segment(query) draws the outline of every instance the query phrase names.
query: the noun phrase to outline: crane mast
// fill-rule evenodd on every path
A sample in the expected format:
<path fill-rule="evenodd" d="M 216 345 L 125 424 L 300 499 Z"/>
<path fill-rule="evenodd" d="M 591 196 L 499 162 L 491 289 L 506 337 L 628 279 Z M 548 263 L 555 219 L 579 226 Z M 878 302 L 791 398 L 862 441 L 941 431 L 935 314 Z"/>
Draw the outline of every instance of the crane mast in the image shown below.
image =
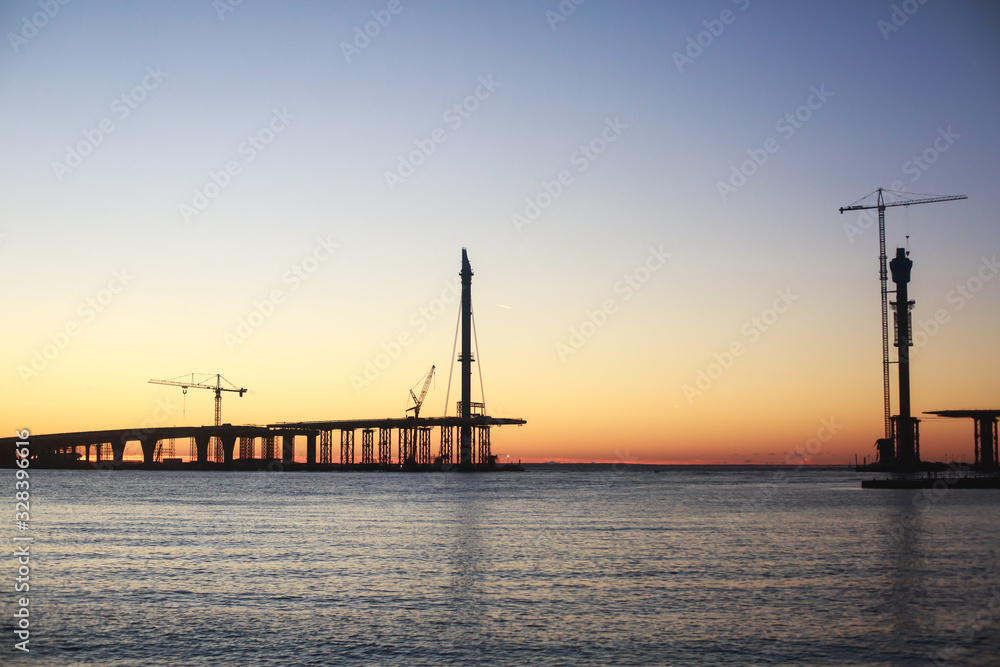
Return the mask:
<path fill-rule="evenodd" d="M 885 231 L 885 209 L 889 207 L 913 205 L 967 199 L 966 195 L 929 196 L 892 202 L 886 202 L 882 193 L 887 192 L 900 196 L 905 196 L 905 194 L 879 188 L 873 194 L 877 194 L 876 202 L 872 204 L 861 204 L 857 203 L 838 209 L 841 214 L 850 211 L 877 209 L 879 225 L 881 304 L 883 387 L 884 420 L 885 438 L 891 438 L 891 421 L 889 356 L 887 266 Z M 869 195 L 861 199 L 866 199 Z"/>

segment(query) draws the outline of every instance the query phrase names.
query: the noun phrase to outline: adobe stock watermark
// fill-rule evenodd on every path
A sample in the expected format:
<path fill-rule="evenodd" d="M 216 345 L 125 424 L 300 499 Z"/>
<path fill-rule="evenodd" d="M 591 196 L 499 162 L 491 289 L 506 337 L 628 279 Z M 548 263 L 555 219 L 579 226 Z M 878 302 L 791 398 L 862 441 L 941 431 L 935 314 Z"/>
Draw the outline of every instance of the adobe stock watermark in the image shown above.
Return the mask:
<path fill-rule="evenodd" d="M 30 535 L 23 534 L 31 530 L 30 503 L 31 499 L 29 475 L 30 459 L 30 433 L 28 429 L 15 431 L 16 438 L 15 459 L 17 469 L 14 474 L 14 525 L 22 534 L 11 538 L 14 547 L 13 554 L 17 567 L 12 590 L 17 593 L 30 593 L 32 563 L 31 562 L 31 544 L 35 538 Z M 31 630 L 30 596 L 17 598 L 17 610 L 13 612 L 13 633 L 19 641 L 13 644 L 14 648 L 26 652 L 30 652 L 29 646 Z"/>
<path fill-rule="evenodd" d="M 970 277 L 965 281 L 956 285 L 946 296 L 946 302 L 952 306 L 952 312 L 960 311 L 984 288 L 985 284 L 993 280 L 1000 271 L 1000 264 L 997 260 L 997 255 L 993 254 L 991 258 L 983 256 L 980 264 Z M 911 360 L 920 349 L 929 343 L 931 339 L 939 333 L 942 327 L 950 322 L 953 314 L 944 308 L 937 308 L 930 319 L 920 319 L 913 323 L 912 348 L 909 353 Z"/>
<path fill-rule="evenodd" d="M 236 8 L 242 4 L 243 0 L 212 0 L 212 6 L 215 10 L 220 21 L 224 21 L 227 13 L 234 12 Z"/>
<path fill-rule="evenodd" d="M 394 17 L 400 14 L 406 8 L 400 0 L 389 0 L 385 8 L 371 11 L 372 20 L 354 28 L 353 40 L 349 43 L 342 41 L 339 46 L 346 61 L 349 65 L 353 57 L 358 55 L 371 44 L 372 40 L 378 37 L 391 23 Z"/>
<path fill-rule="evenodd" d="M 167 420 L 176 413 L 177 403 L 169 396 L 176 396 L 172 392 L 165 401 L 156 397 L 150 416 L 142 420 L 137 429 L 123 432 L 116 446 L 114 442 L 95 443 L 95 458 L 90 461 L 88 452 L 86 461 L 94 469 L 109 473 L 114 471 L 117 465 L 121 464 L 125 449 L 130 441 L 142 441 L 155 434 L 155 430 L 162 427 Z M 105 446 L 110 450 L 108 458 L 103 458 L 102 450 Z M 172 438 L 159 438 L 158 442 L 171 439 Z"/>
<path fill-rule="evenodd" d="M 813 437 L 808 438 L 805 442 L 798 446 L 791 452 L 785 452 L 785 465 L 798 464 L 794 470 L 798 471 L 822 450 L 824 444 L 831 442 L 837 434 L 843 429 L 844 425 L 837 422 L 835 417 L 820 418 L 820 426 Z M 787 474 L 783 471 L 778 471 L 775 476 L 776 481 L 782 482 L 787 479 Z"/>
<path fill-rule="evenodd" d="M 743 187 L 754 174 L 767 163 L 771 156 L 777 153 L 782 145 L 773 137 L 768 137 L 759 148 L 750 148 L 746 150 L 749 159 L 731 167 L 731 174 L 727 180 L 718 180 L 716 186 L 722 200 L 725 204 L 729 197 Z M 818 86 L 810 86 L 810 93 L 803 104 L 778 119 L 774 125 L 775 131 L 779 133 L 784 141 L 789 141 L 834 94 L 825 88 L 825 83 Z"/>
<path fill-rule="evenodd" d="M 416 172 L 437 149 L 439 145 L 444 144 L 450 136 L 444 128 L 437 127 L 432 130 L 427 138 L 413 140 L 416 148 L 405 155 L 399 154 L 397 166 L 394 171 L 385 171 L 384 176 L 390 192 L 395 192 L 397 188 Z M 472 93 L 459 102 L 452 105 L 442 113 L 442 119 L 453 132 L 457 131 L 470 116 L 480 108 L 481 103 L 489 99 L 502 84 L 493 79 L 493 74 L 478 77 L 478 84 Z"/>
<path fill-rule="evenodd" d="M 630 450 L 626 448 L 623 452 L 617 449 L 614 451 L 615 457 L 615 461 L 610 464 L 610 469 L 602 473 L 597 483 L 604 486 L 623 485 L 630 483 L 634 479 L 630 479 L 629 473 L 634 471 L 634 465 L 639 459 L 638 457 L 631 455 Z"/>
<path fill-rule="evenodd" d="M 820 425 L 813 436 L 808 438 L 791 452 L 785 452 L 784 466 L 796 466 L 790 470 L 786 469 L 778 469 L 773 472 L 771 481 L 751 497 L 740 504 L 740 514 L 730 517 L 731 523 L 746 522 L 746 514 L 772 501 L 777 493 L 779 485 L 787 484 L 790 475 L 800 472 L 814 456 L 818 455 L 824 445 L 832 441 L 838 433 L 844 429 L 844 425 L 837 422 L 835 417 L 820 418 Z"/>
<path fill-rule="evenodd" d="M 116 128 L 115 122 L 110 116 L 99 120 L 95 128 L 83 130 L 83 139 L 72 145 L 66 145 L 64 162 L 52 161 L 52 167 L 58 182 L 62 183 L 65 177 L 81 166 L 85 158 L 92 154 Z M 149 95 L 153 90 L 157 89 L 168 75 L 157 66 L 147 66 L 142 80 L 130 90 L 114 98 L 110 104 L 110 110 L 119 122 L 125 121 Z"/>
<path fill-rule="evenodd" d="M 909 176 L 911 184 L 917 182 L 925 172 L 929 170 L 932 165 L 937 162 L 941 155 L 949 150 L 961 136 L 953 131 L 951 125 L 946 128 L 939 127 L 932 143 L 919 154 L 915 154 L 908 160 L 903 163 L 902 168 L 903 173 Z"/>
<path fill-rule="evenodd" d="M 195 187 L 191 201 L 179 204 L 179 212 L 185 223 L 204 212 L 212 202 L 219 197 L 221 193 L 231 185 L 233 178 L 241 173 L 244 166 L 252 162 L 275 140 L 276 136 L 286 129 L 295 115 L 288 113 L 286 106 L 280 110 L 275 107 L 268 122 L 254 133 L 247 136 L 237 147 L 237 155 L 244 159 L 232 159 L 226 162 L 221 170 L 209 172 L 208 180 L 201 188 Z"/>
<path fill-rule="evenodd" d="M 692 36 L 688 36 L 686 46 L 683 52 L 675 51 L 672 56 L 679 73 L 683 73 L 685 67 L 692 64 L 703 54 L 705 50 L 712 46 L 723 33 L 727 27 L 735 22 L 738 15 L 728 8 L 721 11 L 717 19 L 709 19 L 701 22 L 705 29 Z M 731 0 L 733 4 L 738 6 L 740 11 L 745 11 L 750 5 L 750 0 Z"/>
<path fill-rule="evenodd" d="M 891 11 L 888 20 L 882 19 L 877 20 L 876 25 L 883 37 L 884 41 L 888 41 L 891 34 L 900 30 L 909 20 L 928 0 L 905 0 L 900 4 L 895 4 L 891 5 Z"/>
<path fill-rule="evenodd" d="M 9 32 L 7 36 L 14 53 L 18 53 L 21 47 L 25 45 L 37 35 L 39 31 L 48 25 L 50 21 L 58 14 L 63 6 L 69 4 L 70 0 L 40 0 L 37 4 L 40 11 L 33 13 L 31 17 L 23 16 L 20 29 L 17 33 Z"/>
<path fill-rule="evenodd" d="M 175 396 L 176 394 L 171 393 L 165 401 L 159 398 L 154 399 L 155 406 L 148 417 L 142 420 L 138 429 L 121 433 L 118 451 L 123 454 L 129 441 L 141 441 L 155 434 L 156 429 L 162 427 L 167 420 L 176 412 L 177 405 L 169 396 Z M 96 461 L 91 462 L 92 467 L 109 472 L 114 469 L 114 463 L 121 463 L 112 446 L 112 461 Z M 166 440 L 166 437 L 159 440 Z"/>
<path fill-rule="evenodd" d="M 525 199 L 525 206 L 522 213 L 512 213 L 511 220 L 514 228 L 520 234 L 524 228 L 535 223 L 544 211 L 550 207 L 575 181 L 574 173 L 569 169 L 562 169 L 552 181 L 541 180 L 541 190 L 534 195 Z M 616 142 L 623 132 L 630 125 L 622 123 L 617 115 L 614 119 L 606 118 L 604 126 L 598 135 L 585 144 L 581 144 L 569 157 L 570 164 L 575 167 L 577 174 L 582 174 L 603 154 L 612 143 Z"/>
<path fill-rule="evenodd" d="M 80 303 L 75 311 L 78 318 L 71 319 L 60 329 L 48 334 L 48 342 L 32 350 L 27 364 L 19 364 L 16 370 L 25 387 L 33 379 L 39 376 L 82 331 L 84 326 L 93 322 L 100 313 L 104 312 L 135 278 L 124 269 L 113 271 L 110 279 L 104 287 Z"/>
<path fill-rule="evenodd" d="M 997 577 L 996 565 L 991 564 L 982 580 L 969 590 L 980 596 L 980 604 L 964 616 L 965 620 L 955 629 L 956 639 L 934 653 L 927 654 L 931 664 L 939 667 L 943 667 L 969 650 L 984 630 L 997 623 L 1000 618 L 1000 588 L 991 584 Z M 987 600 L 982 602 L 984 596 Z"/>
<path fill-rule="evenodd" d="M 663 245 L 658 248 L 649 247 L 647 256 L 641 264 L 618 280 L 613 287 L 613 292 L 621 297 L 610 297 L 602 301 L 598 309 L 586 311 L 584 319 L 578 324 L 570 328 L 567 342 L 559 341 L 555 343 L 555 351 L 564 364 L 569 357 L 576 354 L 601 329 L 607 324 L 611 316 L 617 313 L 621 304 L 628 301 L 649 282 L 653 274 L 663 268 L 671 255 L 663 251 Z"/>
<path fill-rule="evenodd" d="M 885 531 L 875 539 L 864 539 L 861 543 L 870 552 L 875 550 L 896 551 L 908 541 L 907 535 L 913 531 L 915 526 L 919 526 L 920 514 L 923 508 L 933 507 L 949 494 L 954 483 L 958 478 L 955 473 L 961 475 L 967 472 L 949 462 L 947 470 L 937 473 L 931 486 L 909 494 L 910 506 L 902 508 L 898 520 L 894 521 L 890 529 Z M 871 566 L 859 556 L 855 562 L 855 568 L 863 572 Z"/>
<path fill-rule="evenodd" d="M 545 17 L 549 24 L 552 31 L 556 30 L 559 24 L 566 22 L 576 11 L 579 6 L 584 4 L 586 0 L 561 0 L 555 10 L 550 9 L 545 11 Z"/>
<path fill-rule="evenodd" d="M 952 125 L 946 128 L 938 127 L 931 143 L 924 150 L 904 161 L 901 167 L 903 174 L 909 176 L 910 183 L 915 183 L 940 159 L 941 155 L 949 150 L 962 135 L 953 132 Z M 878 218 L 876 209 L 863 209 L 859 214 L 856 223 L 847 222 L 842 226 L 849 242 L 853 245 L 855 238 L 862 235 L 876 223 Z M 898 193 L 907 193 L 907 187 L 901 179 L 896 179 L 890 185 L 888 189 Z"/>
<path fill-rule="evenodd" d="M 360 395 L 362 390 L 372 385 L 401 355 L 404 349 L 413 344 L 414 336 L 422 333 L 447 310 L 448 305 L 457 302 L 461 295 L 461 286 L 458 277 L 445 281 L 445 286 L 438 296 L 413 311 L 407 320 L 409 328 L 405 328 L 387 342 L 382 344 L 379 352 L 364 361 L 362 371 L 351 375 L 350 382 L 356 395 Z"/>
<path fill-rule="evenodd" d="M 770 330 L 783 313 L 787 313 L 801 297 L 792 293 L 791 288 L 775 291 L 776 296 L 770 307 L 764 309 L 757 315 L 746 320 L 740 327 L 740 332 L 743 338 L 735 340 L 721 352 L 713 353 L 713 360 L 704 368 L 699 369 L 693 384 L 684 384 L 681 389 L 690 406 L 696 398 L 705 394 L 735 363 L 736 359 L 744 355 L 750 345 L 758 341 L 764 333 Z"/>
<path fill-rule="evenodd" d="M 271 289 L 263 299 L 256 300 L 246 316 L 239 319 L 233 332 L 223 332 L 223 340 L 230 354 L 249 339 L 277 310 L 279 306 L 285 303 L 288 295 L 296 291 L 329 260 L 340 246 L 328 234 L 325 238 L 317 237 L 316 244 L 304 258 L 294 263 L 281 275 L 281 283 L 288 287 L 282 288 L 278 287 Z"/>

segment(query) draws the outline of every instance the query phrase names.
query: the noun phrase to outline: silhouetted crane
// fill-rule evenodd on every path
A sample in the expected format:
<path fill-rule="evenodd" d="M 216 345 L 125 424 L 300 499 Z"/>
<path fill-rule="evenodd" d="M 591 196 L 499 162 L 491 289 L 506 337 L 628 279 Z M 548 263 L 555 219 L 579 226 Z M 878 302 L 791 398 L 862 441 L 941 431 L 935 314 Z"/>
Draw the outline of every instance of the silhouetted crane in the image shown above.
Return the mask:
<path fill-rule="evenodd" d="M 429 387 L 434 375 L 435 367 L 433 364 L 426 377 L 421 391 L 419 397 L 415 395 L 412 388 L 410 390 L 410 395 L 414 402 L 414 405 L 406 409 L 407 413 L 412 410 L 414 413 L 414 418 L 418 418 L 420 409 L 429 389 Z"/>
<path fill-rule="evenodd" d="M 223 391 L 237 392 L 241 398 L 248 390 L 244 388 L 238 388 L 219 374 L 213 375 L 205 375 L 204 379 L 196 380 L 195 373 L 190 373 L 190 381 L 177 381 L 181 378 L 176 378 L 169 380 L 149 380 L 149 383 L 173 386 L 179 386 L 183 388 L 185 395 L 188 388 L 201 388 L 215 390 L 215 414 L 214 425 L 218 427 L 221 423 L 221 397 Z M 222 382 L 229 384 L 231 388 L 223 387 Z M 214 379 L 215 384 L 208 384 Z M 179 376 L 183 378 L 187 376 Z"/>
<path fill-rule="evenodd" d="M 876 191 L 867 195 L 853 204 L 839 209 L 841 215 L 845 212 L 872 209 L 877 209 L 879 227 L 881 300 L 882 320 L 883 365 L 884 412 L 885 438 L 891 438 L 891 424 L 889 354 L 887 283 L 888 278 L 885 239 L 885 209 L 889 207 L 904 206 L 967 199 L 965 195 L 936 196 L 924 195 L 917 199 L 904 199 L 892 202 L 885 202 L 883 194 L 884 192 L 900 197 L 910 196 L 915 193 L 902 193 L 878 188 Z M 872 204 L 860 204 L 860 202 L 877 193 L 876 203 Z"/>

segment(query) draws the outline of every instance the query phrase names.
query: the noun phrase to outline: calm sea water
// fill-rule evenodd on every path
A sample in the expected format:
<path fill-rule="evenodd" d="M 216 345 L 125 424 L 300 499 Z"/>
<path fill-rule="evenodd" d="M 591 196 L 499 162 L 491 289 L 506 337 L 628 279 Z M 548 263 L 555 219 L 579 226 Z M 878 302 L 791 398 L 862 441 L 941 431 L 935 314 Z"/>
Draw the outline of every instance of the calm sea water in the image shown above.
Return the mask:
<path fill-rule="evenodd" d="M 31 654 L 18 656 L 8 631 L 0 648 L 0 663 L 137 665 L 442 664 L 556 665 L 747 664 L 771 665 L 998 664 L 1000 647 L 1000 490 L 945 490 L 937 497 L 920 491 L 861 490 L 859 474 L 839 471 L 698 470 L 632 466 L 618 469 L 582 467 L 536 468 L 520 474 L 246 473 L 32 471 Z M 10 629 L 14 558 L 1 561 L 3 626 Z M 1 472 L 12 492 L 14 471 Z M 6 545 L 12 533 L 5 519 Z"/>

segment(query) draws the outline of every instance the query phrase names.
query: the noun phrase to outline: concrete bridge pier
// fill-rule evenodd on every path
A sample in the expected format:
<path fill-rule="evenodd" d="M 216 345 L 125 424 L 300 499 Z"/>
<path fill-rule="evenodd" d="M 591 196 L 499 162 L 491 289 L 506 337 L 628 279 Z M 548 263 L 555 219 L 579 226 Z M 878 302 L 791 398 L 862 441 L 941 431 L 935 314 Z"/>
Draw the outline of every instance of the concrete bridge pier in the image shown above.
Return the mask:
<path fill-rule="evenodd" d="M 146 438 L 140 438 L 140 443 L 143 453 L 143 458 L 144 464 L 151 464 L 155 463 L 155 453 L 158 440 L 156 437 L 151 436 Z"/>
<path fill-rule="evenodd" d="M 1000 410 L 994 409 L 974 409 L 970 410 L 954 410 L 932 411 L 926 413 L 951 418 L 972 418 L 974 422 L 974 469 L 986 472 L 992 472 L 1000 469 L 1000 450 L 998 450 L 998 437 L 997 420 L 1000 415 Z"/>
<path fill-rule="evenodd" d="M 316 462 L 316 433 L 311 433 L 306 436 L 307 440 L 307 465 L 314 466 Z"/>
<path fill-rule="evenodd" d="M 208 451 L 210 439 L 209 435 L 204 435 L 200 434 L 195 435 L 195 439 L 197 454 L 197 462 L 200 464 L 206 464 L 208 461 Z"/>
<path fill-rule="evenodd" d="M 127 442 L 123 437 L 118 443 L 112 443 L 113 459 L 114 465 L 122 465 L 124 450 Z"/>
<path fill-rule="evenodd" d="M 234 459 L 234 452 L 237 439 L 237 435 L 234 433 L 220 436 L 220 439 L 223 451 L 223 460 L 225 464 L 232 464 Z"/>
<path fill-rule="evenodd" d="M 290 464 L 294 463 L 294 434 L 286 434 L 282 436 L 282 464 Z"/>
<path fill-rule="evenodd" d="M 988 415 L 984 416 L 978 416 L 974 419 L 975 435 L 975 467 L 979 470 L 990 472 L 995 471 L 1000 463 L 997 459 L 997 419 L 995 415 Z"/>

